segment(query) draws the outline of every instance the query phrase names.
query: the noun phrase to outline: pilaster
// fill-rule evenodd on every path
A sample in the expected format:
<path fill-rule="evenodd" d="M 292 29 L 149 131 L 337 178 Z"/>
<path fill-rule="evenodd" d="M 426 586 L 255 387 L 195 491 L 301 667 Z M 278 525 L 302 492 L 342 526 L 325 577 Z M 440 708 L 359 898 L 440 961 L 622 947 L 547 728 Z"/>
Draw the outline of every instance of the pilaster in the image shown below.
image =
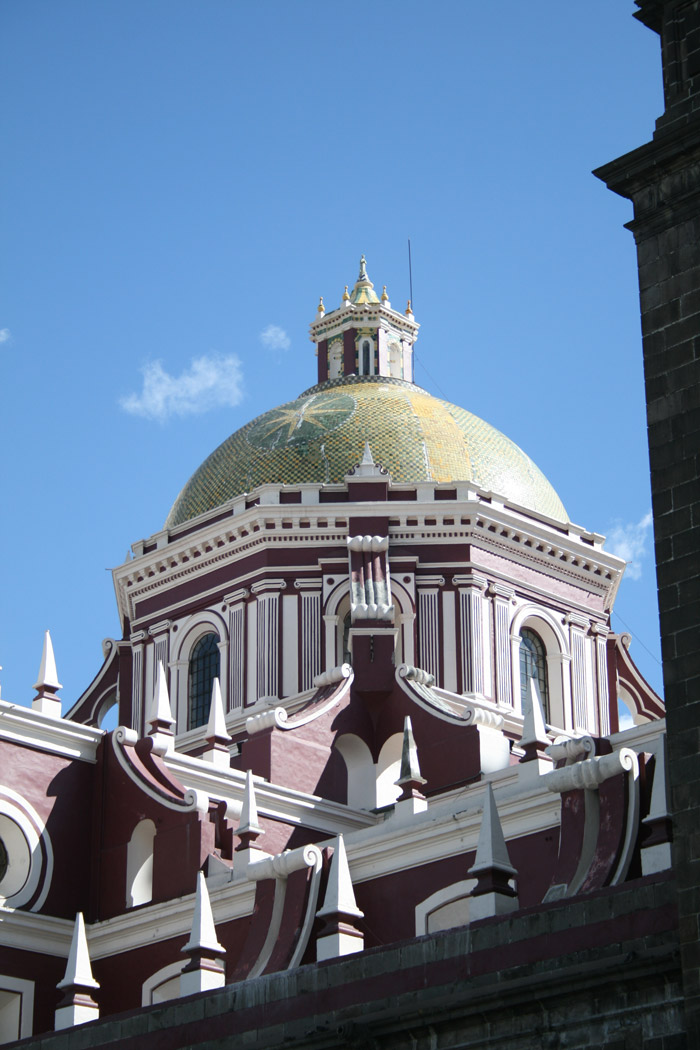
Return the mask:
<path fill-rule="evenodd" d="M 132 650 L 132 728 L 141 736 L 144 732 L 144 645 L 148 636 L 146 631 L 140 630 L 132 633 L 130 638 Z"/>
<path fill-rule="evenodd" d="M 460 606 L 460 631 L 462 676 L 461 691 L 465 693 L 477 693 L 483 695 L 485 691 L 484 672 L 484 643 L 483 616 L 484 596 L 488 581 L 485 577 L 475 573 L 454 577 L 454 585 L 458 587 Z"/>
<path fill-rule="evenodd" d="M 610 703 L 608 683 L 607 644 L 608 628 L 601 624 L 592 623 L 591 632 L 594 640 L 597 690 L 596 688 L 598 723 L 597 731 L 599 736 L 608 736 L 610 732 Z"/>
<path fill-rule="evenodd" d="M 251 591 L 257 599 L 257 646 L 256 659 L 258 697 L 279 698 L 279 592 L 285 588 L 285 581 L 280 579 L 267 579 L 251 585 Z"/>
<path fill-rule="evenodd" d="M 301 691 L 312 689 L 314 677 L 321 672 L 321 580 L 298 579 L 294 585 L 300 592 L 300 637 L 299 642 L 300 664 L 299 682 Z"/>
<path fill-rule="evenodd" d="M 487 594 L 492 598 L 494 647 L 495 651 L 495 685 L 496 699 L 498 703 L 512 707 L 514 706 L 513 686 L 513 669 L 512 664 L 510 631 L 511 613 L 510 604 L 514 597 L 514 589 L 502 583 L 490 583 Z"/>
<path fill-rule="evenodd" d="M 432 575 L 416 576 L 418 635 L 418 658 L 421 669 L 433 675 L 439 684 L 442 680 L 440 661 L 440 617 L 439 612 L 440 596 L 440 588 L 444 587 L 445 581 L 444 576 Z"/>
<path fill-rule="evenodd" d="M 229 645 L 228 649 L 229 661 L 229 686 L 227 691 L 226 710 L 240 710 L 244 706 L 245 696 L 245 681 L 246 627 L 245 601 L 250 592 L 245 588 L 241 588 L 224 597 L 228 608 Z"/>
<path fill-rule="evenodd" d="M 590 728 L 587 709 L 587 691 L 586 654 L 585 650 L 586 642 L 585 634 L 589 626 L 590 621 L 586 618 L 573 613 L 568 613 L 566 619 L 570 633 L 571 675 L 574 729 L 588 730 Z"/>
<path fill-rule="evenodd" d="M 171 621 L 166 619 L 148 627 L 148 635 L 153 641 L 153 662 L 150 688 L 151 692 L 155 692 L 158 670 L 161 665 L 165 669 L 169 667 L 169 639 L 170 635 Z"/>

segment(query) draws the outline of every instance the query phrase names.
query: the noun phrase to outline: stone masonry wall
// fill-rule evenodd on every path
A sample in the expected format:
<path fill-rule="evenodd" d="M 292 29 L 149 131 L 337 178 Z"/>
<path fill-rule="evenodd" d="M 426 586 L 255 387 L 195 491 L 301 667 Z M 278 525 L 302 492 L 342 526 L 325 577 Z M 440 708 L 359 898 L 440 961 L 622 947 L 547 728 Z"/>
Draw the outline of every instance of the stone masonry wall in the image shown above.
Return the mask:
<path fill-rule="evenodd" d="M 700 2 L 694 0 L 637 0 L 640 20 L 661 36 L 665 107 L 652 142 L 596 171 L 609 187 L 634 202 L 634 220 L 628 224 L 637 242 L 653 510 L 668 734 L 668 750 L 674 830 L 674 866 L 678 880 L 679 926 L 690 1047 L 700 1046 L 700 618 Z"/>
<path fill-rule="evenodd" d="M 133 1050 L 219 1050 L 233 1046 L 240 1050 L 322 1050 L 341 1047 L 374 1050 L 491 1050 L 506 1047 L 510 1050 L 680 1050 L 684 1049 L 682 997 L 676 942 L 675 887 L 667 877 L 657 876 L 572 900 L 565 900 L 351 956 L 263 977 L 57 1033 L 21 1041 L 11 1046 L 44 1050 L 81 1050 L 127 1045 Z"/>

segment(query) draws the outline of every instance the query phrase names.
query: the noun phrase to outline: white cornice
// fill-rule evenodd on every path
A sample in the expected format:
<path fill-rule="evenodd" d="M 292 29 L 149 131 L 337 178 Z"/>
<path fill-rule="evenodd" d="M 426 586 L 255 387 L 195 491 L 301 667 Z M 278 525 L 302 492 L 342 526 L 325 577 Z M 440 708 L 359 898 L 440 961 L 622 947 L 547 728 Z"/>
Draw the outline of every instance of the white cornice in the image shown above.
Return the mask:
<path fill-rule="evenodd" d="M 74 921 L 56 918 L 50 916 L 18 910 L 8 909 L 0 905 L 0 941 L 4 947 L 22 949 L 48 955 L 67 958 L 72 940 Z"/>
<path fill-rule="evenodd" d="M 428 810 L 407 823 L 370 817 L 373 827 L 343 829 L 354 884 L 470 851 L 476 847 L 481 821 L 483 782 L 433 801 Z M 187 935 L 190 931 L 195 893 L 165 902 L 148 905 L 91 925 L 87 929 L 90 954 L 93 961 L 129 951 L 144 945 Z M 505 839 L 531 834 L 557 825 L 559 811 L 558 799 L 537 785 L 525 791 L 517 790 L 517 774 L 508 770 L 492 778 Z M 73 928 L 72 921 L 0 908 L 0 927 L 3 945 L 65 959 L 69 952 Z M 256 884 L 247 880 L 237 880 L 209 890 L 215 922 L 221 924 L 252 914 Z M 264 811 L 268 785 L 256 786 L 257 809 Z"/>
<path fill-rule="evenodd" d="M 491 781 L 505 838 L 509 841 L 559 826 L 560 800 L 547 789 L 542 776 L 529 779 L 529 770 L 522 765 L 509 767 L 468 786 L 461 786 L 430 800 L 428 809 L 407 821 L 396 819 L 392 807 L 384 814 L 355 813 L 365 824 L 336 828 L 343 831 L 354 884 L 468 853 L 476 848 L 481 822 L 485 783 Z M 93 960 L 120 954 L 154 942 L 185 936 L 190 932 L 195 893 L 164 902 L 148 905 L 87 927 L 90 955 Z M 64 958 L 68 957 L 74 922 L 35 913 L 11 910 L 0 906 L 0 940 L 5 947 Z M 243 878 L 209 890 L 215 922 L 221 924 L 252 914 L 256 884 Z M 269 816 L 285 807 L 313 809 L 324 805 L 329 816 L 331 811 L 353 813 L 347 808 L 259 781 L 256 785 L 258 809 Z M 215 797 L 225 797 L 216 789 L 226 779 L 236 786 L 244 780 L 241 773 L 201 769 L 205 762 L 183 756 L 168 756 L 168 766 L 184 780 L 199 776 L 198 786 Z M 615 735 L 614 746 L 633 747 L 636 752 L 655 750 L 666 725 L 662 720 Z M 338 832 L 305 819 L 304 824 L 329 832 L 329 844 Z"/>
<path fill-rule="evenodd" d="M 162 903 L 150 905 L 108 920 L 95 923 L 89 927 L 89 946 L 92 960 L 119 954 L 141 945 L 187 935 L 191 930 L 195 899 L 195 893 Z M 220 925 L 253 913 L 256 884 L 243 879 L 218 888 L 208 890 L 215 922 Z"/>
<path fill-rule="evenodd" d="M 420 325 L 406 315 L 380 304 L 349 304 L 328 312 L 310 324 L 310 341 L 317 343 L 325 339 L 330 339 L 351 328 L 370 326 L 374 327 L 383 323 L 388 328 L 394 329 L 397 333 L 410 336 L 412 344 L 415 340 Z"/>
<path fill-rule="evenodd" d="M 17 744 L 63 756 L 93 763 L 96 761 L 96 750 L 104 734 L 101 730 L 75 722 L 49 716 L 40 712 L 35 709 L 0 701 L 0 738 L 9 740 Z"/>
<path fill-rule="evenodd" d="M 345 833 L 376 824 L 379 819 L 373 814 L 309 794 L 256 779 L 255 788 L 259 814 L 293 825 L 308 827 L 322 833 L 333 835 Z M 242 800 L 246 774 L 234 769 L 227 770 L 218 768 L 204 760 L 175 752 L 165 756 L 166 765 L 185 787 L 202 791 L 213 798 L 231 803 L 234 809 L 239 808 Z M 245 713 L 250 714 L 251 707 Z"/>
<path fill-rule="evenodd" d="M 476 783 L 458 788 L 430 800 L 426 811 L 415 814 L 409 821 L 397 820 L 392 809 L 387 810 L 384 821 L 380 825 L 344 836 L 354 884 L 467 853 L 476 848 L 481 824 L 485 784 L 487 780 L 492 784 L 506 840 L 519 838 L 558 827 L 560 819 L 560 803 L 537 778 L 531 781 L 523 766 L 513 766 L 491 775 Z"/>
<path fill-rule="evenodd" d="M 558 827 L 560 820 L 560 804 L 547 789 L 544 776 L 531 778 L 527 763 L 504 769 L 466 787 L 462 786 L 429 801 L 428 810 L 417 814 L 407 823 L 396 821 L 391 810 L 387 811 L 385 822 L 377 827 L 357 832 L 345 838 L 353 882 L 358 883 L 468 852 L 476 848 L 481 822 L 485 783 L 490 781 L 494 790 L 500 818 L 506 840 L 519 838 Z M 613 738 L 616 749 L 622 746 L 631 747 L 637 752 L 656 749 L 656 741 L 664 731 L 664 722 L 660 721 L 630 730 Z"/>
<path fill-rule="evenodd" d="M 155 942 L 188 935 L 191 929 L 195 898 L 193 894 L 128 911 L 116 917 L 89 925 L 86 929 L 90 955 L 93 961 L 125 952 Z M 70 948 L 74 925 L 73 921 L 23 911 L 6 909 L 0 906 L 0 939 L 3 946 L 67 959 Z M 256 888 L 254 882 L 243 879 L 209 891 L 215 922 L 221 924 L 249 915 L 253 910 Z"/>
<path fill-rule="evenodd" d="M 390 517 L 389 535 L 392 546 L 404 541 L 420 545 L 440 543 L 471 542 L 551 576 L 603 595 L 606 607 L 611 606 L 625 563 L 601 549 L 601 537 L 572 525 L 566 525 L 516 509 L 491 497 L 487 502 L 470 488 L 471 499 L 450 501 L 392 502 L 371 505 L 371 514 Z M 138 601 L 164 591 L 192 577 L 235 562 L 261 548 L 276 546 L 299 547 L 345 545 L 349 517 L 368 514 L 368 504 L 280 504 L 256 505 L 247 509 L 240 500 L 232 502 L 228 516 L 213 523 L 204 519 L 200 528 L 179 540 L 175 531 L 168 544 L 131 560 L 113 571 L 121 614 L 136 623 L 135 606 Z"/>

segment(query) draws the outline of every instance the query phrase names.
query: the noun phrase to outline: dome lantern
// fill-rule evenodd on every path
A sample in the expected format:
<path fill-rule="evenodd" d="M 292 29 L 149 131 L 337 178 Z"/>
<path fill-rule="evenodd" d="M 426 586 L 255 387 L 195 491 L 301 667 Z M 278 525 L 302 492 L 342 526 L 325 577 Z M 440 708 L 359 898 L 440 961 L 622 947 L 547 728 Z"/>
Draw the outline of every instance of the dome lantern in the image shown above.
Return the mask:
<path fill-rule="evenodd" d="M 385 285 L 381 300 L 377 295 L 367 272 L 367 264 L 364 254 L 361 258 L 358 277 L 351 292 L 345 291 L 340 309 L 316 316 L 310 328 L 310 337 L 317 347 L 319 383 L 348 376 L 380 376 L 413 382 L 413 347 L 419 328 L 412 315 L 403 314 L 392 309 Z"/>
<path fill-rule="evenodd" d="M 565 509 L 551 485 L 525 453 L 499 431 L 466 410 L 429 394 L 413 382 L 413 348 L 419 329 L 409 305 L 405 313 L 392 308 L 386 290 L 377 297 L 363 255 L 357 280 L 337 309 L 322 312 L 322 299 L 309 332 L 318 356 L 318 383 L 287 403 L 268 410 L 230 435 L 201 465 L 181 491 L 164 526 L 170 529 L 265 485 L 347 485 L 348 489 L 378 470 L 370 461 L 380 462 L 385 485 L 444 484 L 469 483 L 527 509 L 561 522 L 568 520 Z M 362 456 L 368 442 L 372 455 Z"/>

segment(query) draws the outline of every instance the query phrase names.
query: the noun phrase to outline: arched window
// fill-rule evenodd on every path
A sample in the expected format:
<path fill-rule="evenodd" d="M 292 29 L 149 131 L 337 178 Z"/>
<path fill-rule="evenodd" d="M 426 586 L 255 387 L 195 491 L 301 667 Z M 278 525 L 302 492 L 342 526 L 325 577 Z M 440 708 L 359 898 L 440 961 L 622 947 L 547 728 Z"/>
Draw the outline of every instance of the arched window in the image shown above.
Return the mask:
<path fill-rule="evenodd" d="M 329 379 L 333 379 L 341 377 L 343 373 L 343 346 L 340 341 L 336 341 L 331 344 L 329 354 Z"/>
<path fill-rule="evenodd" d="M 214 678 L 220 676 L 220 654 L 218 644 L 219 640 L 217 634 L 209 633 L 201 637 L 194 646 L 189 661 L 188 712 L 188 730 L 207 724 L 209 716 L 213 683 Z"/>
<path fill-rule="evenodd" d="M 152 900 L 153 890 L 153 852 L 156 829 L 154 822 L 147 818 L 140 821 L 135 827 L 127 847 L 127 873 L 126 904 L 128 908 L 147 903 Z"/>
<path fill-rule="evenodd" d="M 366 375 L 370 375 L 371 344 L 369 340 L 364 340 L 362 344 L 362 361 L 361 374 Z"/>
<path fill-rule="evenodd" d="M 521 700 L 523 711 L 527 710 L 529 703 L 529 685 L 530 679 L 535 678 L 537 682 L 545 720 L 549 722 L 549 695 L 547 677 L 546 654 L 545 648 L 541 639 L 535 632 L 528 628 L 522 628 L 520 638 L 520 672 Z"/>

